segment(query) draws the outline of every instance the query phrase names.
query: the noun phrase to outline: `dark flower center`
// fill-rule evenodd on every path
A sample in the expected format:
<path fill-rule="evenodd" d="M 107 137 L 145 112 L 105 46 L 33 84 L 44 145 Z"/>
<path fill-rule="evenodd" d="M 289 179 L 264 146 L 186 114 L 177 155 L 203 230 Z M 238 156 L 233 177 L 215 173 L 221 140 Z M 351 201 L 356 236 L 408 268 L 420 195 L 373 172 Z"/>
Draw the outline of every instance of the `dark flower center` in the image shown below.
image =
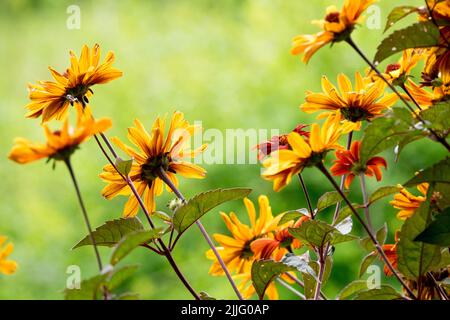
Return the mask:
<path fill-rule="evenodd" d="M 165 171 L 171 171 L 169 168 L 170 161 L 170 157 L 169 153 L 164 153 L 166 154 L 159 155 L 148 159 L 146 163 L 141 166 L 141 179 L 148 182 L 152 182 L 154 180 L 158 177 L 158 172 L 161 168 Z"/>
<path fill-rule="evenodd" d="M 401 67 L 401 65 L 397 63 L 393 64 L 389 64 L 386 69 L 386 73 L 389 73 L 393 71 L 399 70 Z"/>
<path fill-rule="evenodd" d="M 93 93 L 93 91 L 88 87 L 90 86 L 82 85 L 78 85 L 78 86 L 71 88 L 66 89 L 65 97 L 71 104 L 72 105 L 76 102 L 80 103 L 84 106 L 89 103 L 89 101 L 86 95 L 89 92 Z"/>
<path fill-rule="evenodd" d="M 369 112 L 365 109 L 359 106 L 353 107 L 355 106 L 349 106 L 351 107 L 341 108 L 341 112 L 345 119 L 352 122 L 356 122 L 366 120 L 370 118 L 371 116 L 370 112 Z"/>
<path fill-rule="evenodd" d="M 331 12 L 333 13 L 329 13 L 325 18 L 325 21 L 332 23 L 339 23 L 340 13 L 338 12 Z"/>
<path fill-rule="evenodd" d="M 252 240 L 246 242 L 243 249 L 242 249 L 240 257 L 243 259 L 247 260 L 251 259 L 254 255 L 253 251 L 251 249 L 251 243 L 256 239 L 252 239 Z"/>

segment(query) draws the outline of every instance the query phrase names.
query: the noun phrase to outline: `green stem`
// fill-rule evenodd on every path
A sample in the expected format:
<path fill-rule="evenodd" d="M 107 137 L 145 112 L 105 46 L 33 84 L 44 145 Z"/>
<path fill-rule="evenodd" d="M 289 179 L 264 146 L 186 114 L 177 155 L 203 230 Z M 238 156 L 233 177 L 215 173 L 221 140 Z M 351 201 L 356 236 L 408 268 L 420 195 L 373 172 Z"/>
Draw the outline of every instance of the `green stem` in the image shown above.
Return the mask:
<path fill-rule="evenodd" d="M 328 252 L 323 252 L 323 247 L 318 250 L 319 260 L 318 259 L 319 265 L 319 271 L 318 280 L 316 283 L 315 293 L 314 296 L 314 300 L 319 300 L 320 293 L 321 291 L 321 287 L 323 279 L 325 268 L 326 261 L 324 257 L 327 253 Z"/>
<path fill-rule="evenodd" d="M 67 167 L 71 177 L 77 196 L 79 204 L 80 205 L 83 216 L 86 226 L 88 230 L 90 240 L 94 249 L 95 254 L 98 265 L 100 272 L 104 269 L 103 268 L 101 258 L 95 239 L 93 235 L 93 232 L 87 212 L 79 187 L 74 171 L 69 158 L 68 158 L 64 161 Z"/>
<path fill-rule="evenodd" d="M 234 281 L 225 263 L 220 255 L 217 250 L 212 240 L 200 220 L 196 220 L 196 224 L 210 247 L 223 270 L 237 296 L 239 300 L 244 300 Z M 158 175 L 161 180 L 168 185 L 178 198 L 184 202 L 186 202 L 186 200 L 182 194 L 178 189 L 172 182 L 164 170 L 160 166 L 159 170 Z"/>
<path fill-rule="evenodd" d="M 359 177 L 360 179 L 361 189 L 363 197 L 364 207 L 364 211 L 368 227 L 372 233 L 374 232 L 369 210 L 369 205 L 367 192 L 365 180 L 365 176 L 363 172 L 361 172 Z"/>
<path fill-rule="evenodd" d="M 298 175 L 302 188 L 303 192 L 305 196 L 310 214 L 312 220 L 313 219 L 314 221 L 315 215 L 314 217 L 314 212 L 309 194 L 309 193 L 304 180 L 300 172 Z"/>
<path fill-rule="evenodd" d="M 306 300 L 305 296 L 297 290 L 291 286 L 283 280 L 277 276 L 276 281 L 279 283 L 294 294 L 301 298 L 301 299 Z"/>
<path fill-rule="evenodd" d="M 348 206 L 351 210 L 353 214 L 361 224 L 367 233 L 369 237 L 373 243 L 376 249 L 386 265 L 389 269 L 395 276 L 405 289 L 410 296 L 416 299 L 416 297 L 410 288 L 409 288 L 395 268 L 393 267 L 375 236 L 371 231 L 365 222 L 361 217 L 350 201 L 339 187 L 331 175 L 322 163 L 317 166 L 317 167 L 327 178 L 335 189 L 340 195 L 344 201 Z"/>

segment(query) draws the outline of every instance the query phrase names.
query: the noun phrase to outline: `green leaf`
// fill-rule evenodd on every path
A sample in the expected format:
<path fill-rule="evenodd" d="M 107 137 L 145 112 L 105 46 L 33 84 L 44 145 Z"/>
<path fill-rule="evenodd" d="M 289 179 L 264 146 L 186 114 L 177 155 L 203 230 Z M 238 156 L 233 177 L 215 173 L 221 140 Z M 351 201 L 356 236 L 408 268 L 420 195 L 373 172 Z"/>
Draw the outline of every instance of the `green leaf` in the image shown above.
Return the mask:
<path fill-rule="evenodd" d="M 241 199 L 247 196 L 252 190 L 248 188 L 232 188 L 230 189 L 220 189 L 208 191 L 197 195 L 190 199 L 182 206 L 176 210 L 173 219 L 173 224 L 176 231 L 180 234 L 184 232 L 193 224 L 205 214 L 209 211 L 221 204 L 232 200 Z"/>
<path fill-rule="evenodd" d="M 429 127 L 438 131 L 447 131 L 450 127 L 450 102 L 440 102 L 427 109 L 420 112 L 421 117 L 426 121 L 428 129 Z"/>
<path fill-rule="evenodd" d="M 351 298 L 354 295 L 360 292 L 360 291 L 367 290 L 367 281 L 365 280 L 355 280 L 342 289 L 336 297 L 336 300 L 347 300 Z"/>
<path fill-rule="evenodd" d="M 83 280 L 79 285 L 79 289 L 65 289 L 64 294 L 65 300 L 93 300 L 102 299 L 102 286 L 105 285 L 108 274 L 102 274 L 93 277 L 89 279 Z"/>
<path fill-rule="evenodd" d="M 358 238 L 351 235 L 345 235 L 340 232 L 334 227 L 322 221 L 312 220 L 304 221 L 301 226 L 297 228 L 289 228 L 289 233 L 294 237 L 305 243 L 318 247 L 322 246 L 329 241 L 331 245 L 339 243 L 350 241 Z"/>
<path fill-rule="evenodd" d="M 258 260 L 253 263 L 251 271 L 252 282 L 256 292 L 261 300 L 263 299 L 266 290 L 270 283 L 278 276 L 284 273 L 291 271 L 296 271 L 296 267 L 289 266 L 281 262 L 277 262 L 272 260 Z"/>
<path fill-rule="evenodd" d="M 386 285 L 381 285 L 380 288 L 373 289 L 365 291 L 359 292 L 355 298 L 355 300 L 393 300 L 404 299 L 403 296 L 390 286 Z"/>
<path fill-rule="evenodd" d="M 138 231 L 128 234 L 117 244 L 112 253 L 110 260 L 111 265 L 115 265 L 132 251 L 139 246 L 143 244 L 146 244 L 152 240 L 159 238 L 162 234 L 162 228 L 157 228 L 152 230 Z"/>
<path fill-rule="evenodd" d="M 293 220 L 295 221 L 299 219 L 301 217 L 305 215 L 308 216 L 308 211 L 306 208 L 302 208 L 302 209 L 293 210 L 284 212 L 279 215 L 283 215 L 282 216 L 278 223 L 278 226 L 281 226 Z"/>
<path fill-rule="evenodd" d="M 138 265 L 127 265 L 113 270 L 108 279 L 107 288 L 108 286 L 109 291 L 111 291 L 115 289 L 120 286 L 123 282 L 129 278 L 136 272 L 139 267 Z"/>
<path fill-rule="evenodd" d="M 437 215 L 435 220 L 428 225 L 429 226 L 414 239 L 415 241 L 419 241 L 430 244 L 438 245 L 444 247 L 450 247 L 450 209 L 446 209 L 444 212 Z"/>
<path fill-rule="evenodd" d="M 339 224 L 341 222 L 353 214 L 353 212 L 350 207 L 346 206 L 346 207 L 340 209 L 340 210 L 338 213 L 337 219 L 336 220 L 334 224 L 335 225 Z M 362 207 L 361 205 L 354 203 L 352 205 L 357 211 L 357 209 Z"/>
<path fill-rule="evenodd" d="M 319 212 L 333 205 L 334 205 L 343 200 L 339 193 L 336 191 L 332 191 L 324 194 L 319 198 L 317 205 L 317 211 Z M 344 194 L 347 196 L 349 192 L 344 190 Z"/>
<path fill-rule="evenodd" d="M 172 221 L 172 217 L 168 214 L 162 211 L 156 211 L 152 213 L 152 216 L 154 216 L 166 222 L 170 222 Z"/>
<path fill-rule="evenodd" d="M 450 183 L 450 157 L 446 157 L 445 159 L 420 172 L 414 177 L 403 185 L 407 187 L 416 185 L 424 182 L 433 183 Z"/>
<path fill-rule="evenodd" d="M 304 273 L 306 274 L 302 274 L 302 276 L 304 284 L 304 294 L 306 299 L 313 299 L 315 294 L 315 290 L 317 282 L 316 277 L 315 277 L 310 274 Z M 316 275 L 317 274 L 319 273 L 319 266 L 317 262 L 312 260 L 309 264 L 309 265 Z"/>
<path fill-rule="evenodd" d="M 414 240 L 428 225 L 431 219 L 430 200 L 433 191 L 431 186 L 428 191 L 427 198 L 410 218 L 406 219 L 401 229 L 399 243 L 397 247 L 398 263 L 398 269 L 403 275 L 409 279 L 415 280 L 427 272 L 431 266 L 439 262 L 440 256 L 440 250 L 438 246 L 414 241 Z"/>
<path fill-rule="evenodd" d="M 381 42 L 377 49 L 377 52 L 374 59 L 376 65 L 392 55 L 410 48 L 424 48 L 436 46 L 439 44 L 440 33 L 438 28 L 431 22 L 427 21 L 428 22 L 419 22 L 400 30 L 395 31 Z"/>
<path fill-rule="evenodd" d="M 370 253 L 364 257 L 361 263 L 359 274 L 359 277 L 362 277 L 365 272 L 366 272 L 368 267 L 373 264 L 373 263 L 377 256 L 377 252 L 372 252 Z"/>
<path fill-rule="evenodd" d="M 133 162 L 133 159 L 127 160 L 123 160 L 119 158 L 118 158 L 115 163 L 115 165 L 117 169 L 122 175 L 127 176 L 128 176 L 131 170 Z"/>
<path fill-rule="evenodd" d="M 200 300 L 218 300 L 212 297 L 207 293 L 203 291 L 199 293 Z"/>
<path fill-rule="evenodd" d="M 387 224 L 385 223 L 376 233 L 376 237 L 380 245 L 383 245 L 385 242 L 387 234 Z M 372 251 L 376 250 L 376 249 L 371 239 L 368 236 L 360 240 L 360 245 L 361 243 L 362 247 L 368 251 Z"/>
<path fill-rule="evenodd" d="M 393 9 L 388 16 L 386 26 L 384 32 L 385 32 L 397 22 L 414 12 L 418 12 L 419 8 L 412 6 L 400 6 Z"/>
<path fill-rule="evenodd" d="M 397 193 L 401 190 L 401 188 L 397 186 L 386 186 L 382 187 L 373 192 L 369 198 L 369 205 L 370 205 L 379 200 L 387 196 Z"/>
<path fill-rule="evenodd" d="M 143 230 L 144 228 L 142 224 L 138 218 L 129 218 L 127 219 L 120 219 L 116 220 L 108 221 L 103 225 L 97 228 L 93 231 L 93 235 L 96 245 L 101 246 L 106 246 L 111 247 L 115 245 L 126 235 L 132 232 Z M 72 249 L 87 245 L 92 245 L 91 240 L 89 234 L 80 241 Z"/>

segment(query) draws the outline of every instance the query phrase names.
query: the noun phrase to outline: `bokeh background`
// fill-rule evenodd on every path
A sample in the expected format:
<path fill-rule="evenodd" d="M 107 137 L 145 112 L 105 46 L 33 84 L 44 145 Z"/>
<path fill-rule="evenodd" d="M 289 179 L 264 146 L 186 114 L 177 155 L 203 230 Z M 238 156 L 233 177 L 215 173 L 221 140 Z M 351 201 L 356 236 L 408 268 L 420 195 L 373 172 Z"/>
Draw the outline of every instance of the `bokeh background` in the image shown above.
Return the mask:
<path fill-rule="evenodd" d="M 20 265 L 18 272 L 10 277 L 0 276 L 0 299 L 61 299 L 67 277 L 66 270 L 69 265 L 80 265 L 84 279 L 97 273 L 92 248 L 86 247 L 71 251 L 71 247 L 85 235 L 85 229 L 68 174 L 61 164 L 54 169 L 43 160 L 23 167 L 6 159 L 14 138 L 18 135 L 42 142 L 44 136 L 37 120 L 24 119 L 27 96 L 26 83 L 50 78 L 47 65 L 62 71 L 68 66 L 68 50 L 73 49 L 79 54 L 82 45 L 99 43 L 104 51 L 113 50 L 117 57 L 115 66 L 125 72 L 123 77 L 107 85 L 94 88 L 95 94 L 91 101 L 95 115 L 112 117 L 114 125 L 109 134 L 125 138 L 127 128 L 136 117 L 149 126 L 155 117 L 176 110 L 182 110 L 190 121 L 201 120 L 205 129 L 252 128 L 290 130 L 298 123 L 312 121 L 314 117 L 300 113 L 298 106 L 303 102 L 305 90 L 320 91 L 320 78 L 324 73 L 334 80 L 341 71 L 349 75 L 366 68 L 358 56 L 343 44 L 321 50 L 307 66 L 289 54 L 291 38 L 297 34 L 316 32 L 316 27 L 309 22 L 323 17 L 327 5 L 341 5 L 343 1 L 256 0 L 132 1 L 99 0 L 95 1 L 1 0 L 0 5 L 0 64 L 2 72 L 0 79 L 0 165 L 1 171 L 0 194 L 0 234 L 8 235 L 15 245 L 13 257 Z M 202 181 L 182 180 L 181 189 L 188 196 L 213 188 L 243 186 L 255 188 L 250 197 L 255 201 L 260 193 L 269 195 L 274 213 L 306 206 L 297 183 L 293 183 L 280 193 L 273 193 L 271 183 L 260 179 L 260 165 L 207 165 L 208 177 Z M 136 275 L 124 284 L 123 290 L 139 292 L 142 299 L 186 299 L 190 298 L 164 259 L 138 248 L 123 263 L 139 263 L 141 267 Z M 97 226 L 108 220 L 120 217 L 125 197 L 106 202 L 99 193 L 104 185 L 97 176 L 105 162 L 93 141 L 88 141 L 76 154 L 73 161 L 93 224 Z M 207 246 L 197 229 L 193 228 L 183 237 L 173 255 L 195 288 L 217 298 L 234 298 L 233 292 L 225 279 L 207 275 L 210 263 L 204 256 Z M 445 151 L 430 141 L 421 141 L 406 147 L 399 164 L 394 163 L 392 151 L 385 152 L 390 166 L 381 184 L 370 180 L 369 189 L 404 182 L 416 171 L 444 157 Z M 337 246 L 332 276 L 324 290 L 332 298 L 347 283 L 357 278 L 359 263 L 365 253 L 355 241 Z M 354 33 L 354 38 L 369 56 L 373 56 L 377 44 L 383 37 L 384 20 L 395 5 L 423 3 L 403 1 L 380 1 L 382 29 L 370 30 L 364 25 Z M 235 211 L 244 221 L 247 217 L 242 201 L 234 201 L 209 213 L 203 220 L 210 233 L 226 232 L 218 210 Z M 395 217 L 395 210 L 384 201 L 372 210 L 377 227 L 388 221 L 390 242 L 400 223 Z M 314 170 L 308 170 L 305 175 L 314 200 L 330 189 L 326 181 Z M 74 4 L 81 8 L 81 28 L 77 30 L 66 29 L 67 7 Z M 158 201 L 159 208 L 164 209 L 171 196 L 166 193 Z M 351 194 L 354 201 L 359 201 L 361 196 L 356 187 Z M 282 298 L 294 298 L 283 288 L 279 288 Z M 102 255 L 107 259 L 110 249 L 101 248 Z M 404 23 L 412 22 L 416 17 L 409 17 Z M 362 234 L 357 226 L 353 232 Z"/>

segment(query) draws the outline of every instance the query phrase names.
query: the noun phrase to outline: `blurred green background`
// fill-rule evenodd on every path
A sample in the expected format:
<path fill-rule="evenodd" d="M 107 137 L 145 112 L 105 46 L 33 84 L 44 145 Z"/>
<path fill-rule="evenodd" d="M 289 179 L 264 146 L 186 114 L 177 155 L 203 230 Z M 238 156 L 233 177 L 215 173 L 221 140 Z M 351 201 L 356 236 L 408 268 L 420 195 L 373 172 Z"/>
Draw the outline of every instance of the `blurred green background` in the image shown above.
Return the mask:
<path fill-rule="evenodd" d="M 137 117 L 149 127 L 156 116 L 181 109 L 190 121 L 201 120 L 205 129 L 252 128 L 290 130 L 298 123 L 312 121 L 314 117 L 300 113 L 298 106 L 303 102 L 305 90 L 320 91 L 320 76 L 325 73 L 334 81 L 339 71 L 350 75 L 365 68 L 361 60 L 344 43 L 322 49 L 306 66 L 289 53 L 292 37 L 298 34 L 316 32 L 316 27 L 309 21 L 323 17 L 326 5 L 341 5 L 343 1 L 254 0 L 134 1 L 61 1 L 1 0 L 0 5 L 0 64 L 2 72 L 0 79 L 0 105 L 1 109 L 0 142 L 1 184 L 0 233 L 8 236 L 15 245 L 13 257 L 21 266 L 15 275 L 7 277 L 0 275 L 0 299 L 61 299 L 67 277 L 66 270 L 69 265 L 80 265 L 84 279 L 97 273 L 92 248 L 86 247 L 71 251 L 71 247 L 85 235 L 85 228 L 69 176 L 64 166 L 58 165 L 54 171 L 42 161 L 25 166 L 18 165 L 6 159 L 14 137 L 20 136 L 41 142 L 44 138 L 38 121 L 24 118 L 27 96 L 26 83 L 50 78 L 47 65 L 62 71 L 68 66 L 68 50 L 73 49 L 79 54 L 82 45 L 100 43 L 104 56 L 108 50 L 113 50 L 117 57 L 115 66 L 125 72 L 123 77 L 107 85 L 95 87 L 91 102 L 95 115 L 112 117 L 114 125 L 109 134 L 125 138 L 127 129 Z M 207 165 L 208 175 L 204 180 L 182 180 L 181 189 L 188 196 L 213 188 L 243 186 L 255 188 L 250 198 L 256 200 L 259 194 L 268 194 L 275 214 L 306 206 L 296 181 L 279 193 L 273 193 L 271 183 L 260 179 L 260 165 Z M 90 215 L 94 226 L 121 216 L 124 196 L 107 202 L 99 194 L 104 184 L 97 176 L 105 162 L 93 141 L 88 141 L 72 159 Z M 191 298 L 163 258 L 138 248 L 124 263 L 140 263 L 141 269 L 122 289 L 138 292 L 143 299 L 187 299 Z M 225 279 L 207 275 L 210 263 L 204 256 L 207 246 L 197 229 L 193 228 L 183 237 L 173 255 L 194 288 L 218 298 L 235 298 Z M 390 166 L 382 181 L 383 185 L 401 183 L 418 170 L 444 157 L 446 151 L 430 141 L 420 141 L 407 147 L 399 164 L 394 164 L 392 151 L 385 154 Z M 357 278 L 359 263 L 365 253 L 356 242 L 337 246 L 333 273 L 324 291 L 332 298 L 347 283 Z M 381 37 L 387 14 L 394 5 L 411 4 L 421 5 L 423 1 L 380 1 L 382 29 L 370 30 L 364 25 L 354 33 L 354 39 L 371 57 Z M 385 202 L 372 210 L 377 227 L 387 220 L 389 228 L 389 241 L 393 241 L 393 233 L 401 224 L 395 217 L 396 211 Z M 304 174 L 314 199 L 330 189 L 326 181 L 312 168 Z M 66 28 L 67 7 L 74 4 L 81 8 L 81 30 L 70 30 Z M 226 232 L 217 209 L 203 219 L 209 233 Z M 244 221 L 247 217 L 242 202 L 236 201 L 219 207 L 224 211 L 234 210 Z M 166 193 L 157 200 L 159 208 L 164 209 L 171 196 Z M 361 197 L 355 182 L 351 197 L 358 202 Z M 282 298 L 294 298 L 283 288 L 279 288 Z M 111 249 L 101 247 L 101 252 L 106 259 Z M 368 187 L 372 190 L 380 185 L 371 179 Z M 410 17 L 404 23 L 413 21 L 416 17 Z M 357 227 L 354 232 L 362 234 Z"/>

